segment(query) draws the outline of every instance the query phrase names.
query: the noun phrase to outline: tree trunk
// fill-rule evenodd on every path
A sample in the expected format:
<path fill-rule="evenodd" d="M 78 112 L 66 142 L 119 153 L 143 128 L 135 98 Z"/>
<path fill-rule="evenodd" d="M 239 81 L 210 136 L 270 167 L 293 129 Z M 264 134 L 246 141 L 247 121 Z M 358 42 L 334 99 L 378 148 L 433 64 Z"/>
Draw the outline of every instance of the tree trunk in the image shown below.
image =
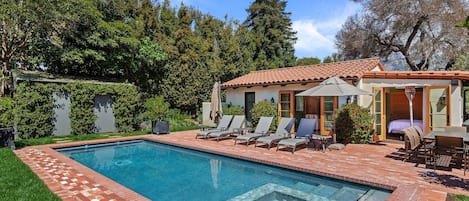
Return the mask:
<path fill-rule="evenodd" d="M 1 50 L 2 67 L 1 74 L 2 74 L 1 78 L 0 93 L 0 97 L 4 97 L 6 92 L 6 88 L 7 82 L 6 76 L 8 71 L 8 62 L 7 43 L 7 38 L 6 33 L 7 35 L 6 27 L 6 23 L 4 19 L 2 19 L 2 23 L 1 32 L 0 31 L 2 42 L 1 46 L 2 52 Z"/>

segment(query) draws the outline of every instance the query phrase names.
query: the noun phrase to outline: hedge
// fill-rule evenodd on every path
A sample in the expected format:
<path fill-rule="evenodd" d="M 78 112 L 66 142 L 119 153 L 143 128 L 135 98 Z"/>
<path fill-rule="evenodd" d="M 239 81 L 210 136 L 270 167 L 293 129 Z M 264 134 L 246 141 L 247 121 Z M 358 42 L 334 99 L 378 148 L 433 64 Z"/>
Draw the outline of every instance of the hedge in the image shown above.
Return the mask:
<path fill-rule="evenodd" d="M 13 126 L 13 120 L 14 114 L 13 116 L 14 101 L 10 98 L 6 97 L 4 98 L 0 98 L 0 128 L 9 127 L 9 126 Z"/>
<path fill-rule="evenodd" d="M 119 132 L 130 132 L 135 130 L 138 126 L 136 119 L 139 109 L 139 95 L 135 86 L 128 84 L 108 84 L 75 82 L 66 84 L 44 83 L 31 82 L 27 81 L 19 84 L 16 91 L 15 98 L 16 105 L 15 112 L 15 120 L 18 134 L 22 138 L 36 138 L 51 135 L 53 130 L 54 113 L 53 109 L 54 105 L 53 92 L 66 92 L 71 96 L 70 115 L 72 134 L 77 135 L 93 133 L 96 131 L 94 122 L 97 119 L 93 112 L 94 102 L 94 98 L 99 95 L 110 95 L 113 100 L 113 109 L 116 125 Z"/>

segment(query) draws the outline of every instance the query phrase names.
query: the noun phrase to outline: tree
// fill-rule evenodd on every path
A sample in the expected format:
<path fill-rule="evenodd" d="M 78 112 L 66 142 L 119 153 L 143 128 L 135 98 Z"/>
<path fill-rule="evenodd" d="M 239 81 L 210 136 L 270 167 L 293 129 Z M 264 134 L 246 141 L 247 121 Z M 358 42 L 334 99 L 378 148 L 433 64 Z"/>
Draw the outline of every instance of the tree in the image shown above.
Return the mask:
<path fill-rule="evenodd" d="M 327 56 L 324 58 L 322 63 L 328 63 L 342 61 L 342 60 L 338 54 L 337 53 L 333 53 L 331 56 Z"/>
<path fill-rule="evenodd" d="M 296 64 L 297 65 L 301 66 L 306 65 L 320 64 L 321 62 L 321 60 L 319 58 L 315 57 L 302 57 L 304 58 L 297 59 Z"/>
<path fill-rule="evenodd" d="M 32 57 L 35 53 L 34 46 L 35 43 L 41 43 L 40 41 L 50 40 L 52 36 L 51 34 L 53 30 L 58 28 L 54 22 L 58 16 L 56 11 L 57 7 L 68 2 L 67 0 L 57 2 L 49 0 L 50 1 L 33 1 L 11 0 L 4 0 L 0 6 L 0 32 L 1 54 L 2 65 L 1 69 L 0 88 L 0 96 L 4 96 L 7 95 L 8 89 L 8 72 L 16 66 L 19 66 L 24 69 L 28 68 L 28 58 Z"/>
<path fill-rule="evenodd" d="M 466 22 L 456 24 L 456 27 L 460 28 L 464 28 L 469 29 L 469 16 L 468 16 L 465 21 Z"/>
<path fill-rule="evenodd" d="M 461 54 L 461 55 L 457 57 L 455 63 L 452 67 L 451 70 L 460 70 L 465 71 L 469 70 L 469 54 Z"/>
<path fill-rule="evenodd" d="M 469 12 L 469 6 L 467 1 L 461 0 L 450 1 L 440 0 L 421 0 L 417 1 L 407 0 L 399 0 L 390 2 L 383 0 L 362 0 L 364 10 L 363 14 L 350 17 L 336 36 L 336 43 L 341 55 L 346 59 L 366 58 L 377 56 L 389 58 L 397 58 L 405 62 L 411 70 L 425 70 L 438 68 L 442 66 L 446 69 L 450 68 L 454 63 L 456 56 L 460 53 L 468 50 L 468 44 L 460 42 L 461 37 L 464 33 L 463 30 L 456 29 L 454 25 L 458 22 L 464 20 L 460 17 Z"/>
<path fill-rule="evenodd" d="M 457 57 L 455 63 L 452 67 L 452 70 L 469 70 L 469 54 L 465 53 L 463 53 Z M 468 30 L 469 30 L 469 17 L 468 15 L 465 22 L 456 24 L 456 27 L 460 28 L 464 28 Z M 468 34 L 469 36 L 469 31 Z"/>
<path fill-rule="evenodd" d="M 204 61 L 200 59 L 203 52 L 199 52 L 202 42 L 192 31 L 192 25 L 194 21 L 194 11 L 187 6 L 181 5 L 177 12 L 176 22 L 174 31 L 170 33 L 171 39 L 171 52 L 168 61 L 164 67 L 165 73 L 165 77 L 163 80 L 162 91 L 164 95 L 174 107 L 194 113 L 201 101 L 201 94 L 208 93 L 203 90 L 207 80 L 210 80 L 208 69 L 204 65 Z M 166 10 L 165 6 L 163 6 L 163 10 Z"/>
<path fill-rule="evenodd" d="M 250 35 L 250 41 L 246 44 L 249 48 L 252 44 L 253 60 L 257 69 L 268 69 L 289 66 L 294 66 L 296 59 L 294 55 L 294 48 L 293 46 L 296 41 L 296 32 L 292 30 L 292 24 L 290 18 L 291 13 L 285 11 L 286 5 L 287 2 L 282 0 L 255 0 L 247 10 L 248 16 L 243 25 L 249 29 Z"/>

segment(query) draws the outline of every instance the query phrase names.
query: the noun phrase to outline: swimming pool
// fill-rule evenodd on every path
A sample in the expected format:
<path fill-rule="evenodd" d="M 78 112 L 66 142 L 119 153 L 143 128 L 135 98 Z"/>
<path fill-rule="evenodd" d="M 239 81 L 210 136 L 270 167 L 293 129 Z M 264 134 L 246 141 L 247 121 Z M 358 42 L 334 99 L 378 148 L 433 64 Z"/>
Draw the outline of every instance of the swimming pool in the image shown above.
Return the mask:
<path fill-rule="evenodd" d="M 232 158 L 144 140 L 135 140 L 111 143 L 56 149 L 60 152 L 88 167 L 140 194 L 154 200 L 287 200 L 384 200 L 390 195 L 391 191 L 315 175 Z"/>

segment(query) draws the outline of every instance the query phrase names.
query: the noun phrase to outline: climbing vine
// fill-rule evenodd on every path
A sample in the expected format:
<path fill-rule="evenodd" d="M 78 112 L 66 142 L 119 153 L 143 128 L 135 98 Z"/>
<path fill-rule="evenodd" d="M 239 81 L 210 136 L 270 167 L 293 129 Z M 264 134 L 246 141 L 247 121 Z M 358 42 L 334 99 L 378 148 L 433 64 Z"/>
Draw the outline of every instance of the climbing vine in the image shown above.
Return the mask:
<path fill-rule="evenodd" d="M 18 135 L 22 138 L 37 138 L 50 135 L 54 127 L 52 123 L 54 119 L 53 106 L 53 101 L 52 92 L 56 85 L 54 84 L 49 84 L 26 82 L 22 82 L 16 89 L 15 98 L 16 106 L 14 110 L 15 112 L 15 121 Z"/>
<path fill-rule="evenodd" d="M 70 113 L 69 115 L 71 123 L 72 134 L 76 135 L 87 134 L 96 132 L 95 123 L 97 117 L 93 112 L 94 102 L 95 96 L 106 95 L 110 95 L 113 100 L 113 109 L 116 126 L 119 132 L 129 132 L 134 130 L 137 126 L 136 118 L 138 111 L 139 94 L 135 86 L 128 84 L 104 84 L 76 82 L 64 84 L 55 84 L 49 83 L 45 84 L 39 83 L 23 82 L 19 84 L 15 98 L 17 104 L 15 121 L 17 125 L 18 133 L 22 138 L 34 138 L 51 135 L 53 129 L 54 113 L 53 108 L 54 106 L 53 91 L 60 91 L 67 92 L 70 96 Z"/>

